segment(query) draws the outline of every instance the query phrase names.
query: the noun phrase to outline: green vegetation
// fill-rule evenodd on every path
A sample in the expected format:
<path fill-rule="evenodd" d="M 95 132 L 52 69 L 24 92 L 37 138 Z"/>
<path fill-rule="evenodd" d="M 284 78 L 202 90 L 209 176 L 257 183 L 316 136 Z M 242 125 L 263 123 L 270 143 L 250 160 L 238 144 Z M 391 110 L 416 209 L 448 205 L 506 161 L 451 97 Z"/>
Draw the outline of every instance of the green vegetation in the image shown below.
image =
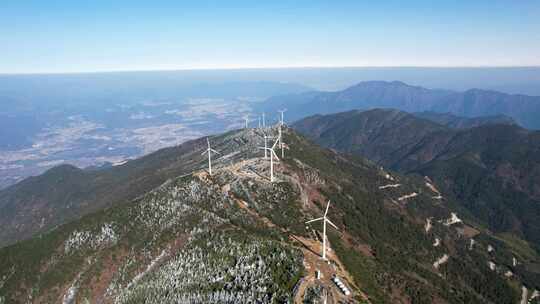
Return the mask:
<path fill-rule="evenodd" d="M 31 297 L 33 302 L 56 302 L 72 295 L 77 302 L 98 302 L 105 299 L 122 303 L 168 303 L 182 301 L 224 303 L 236 302 L 283 303 L 291 300 L 293 288 L 304 274 L 302 253 L 289 235 L 310 236 L 303 222 L 320 214 L 326 199 L 333 201 L 328 215 L 339 227 L 339 231 L 329 230 L 330 245 L 358 286 L 373 303 L 392 303 L 403 300 L 413 303 L 513 303 L 519 300 L 519 282 L 531 287 L 538 281 L 537 272 L 528 267 L 539 262 L 536 252 L 518 240 L 505 236 L 493 236 L 483 231 L 475 237 L 477 244 L 469 249 L 469 239 L 459 233 L 464 224 L 445 225 L 455 203 L 453 198 L 445 199 L 444 204 L 434 199 L 423 178 L 390 173 L 399 187 L 382 191 L 379 186 L 390 183 L 388 173 L 367 160 L 323 150 L 286 128 L 285 141 L 290 147 L 277 172 L 279 182 L 271 183 L 252 172 L 253 168 L 263 170 L 267 165 L 255 159 L 258 136 L 251 131 L 227 133 L 215 143 L 232 151 L 242 142 L 241 155 L 253 160 L 241 168 L 231 168 L 229 161 L 217 162 L 215 175 L 209 176 L 201 171 L 171 179 L 135 199 L 93 213 L 34 238 L 0 249 L 0 293 L 7 303 L 24 303 Z M 304 299 L 308 302 L 316 298 L 320 290 L 313 287 Z M 516 254 L 522 264 L 512 267 L 511 259 Z M 432 218 L 432 230 L 425 231 L 426 218 Z M 448 260 L 435 267 L 434 262 L 448 254 Z M 406 200 L 396 198 L 413 192 L 418 195 Z M 505 278 L 504 271 L 511 269 L 515 277 Z M 498 267 L 492 271 L 487 263 L 492 260 Z M 486 251 L 488 244 L 496 249 L 490 253 Z M 434 247 L 434 238 L 439 238 L 440 243 Z M 482 226 L 472 221 L 471 226 Z"/>
<path fill-rule="evenodd" d="M 362 112 L 352 111 L 329 115 L 309 117 L 295 124 L 295 128 L 321 145 L 344 152 L 366 157 L 386 167 L 406 173 L 414 173 L 429 177 L 438 185 L 445 196 L 454 198 L 454 203 L 470 214 L 474 220 L 487 226 L 490 230 L 500 233 L 505 232 L 514 234 L 530 242 L 537 255 L 540 251 L 540 152 L 540 132 L 526 130 L 512 124 L 488 124 L 470 128 L 454 129 L 400 111 L 388 109 L 376 109 Z"/>

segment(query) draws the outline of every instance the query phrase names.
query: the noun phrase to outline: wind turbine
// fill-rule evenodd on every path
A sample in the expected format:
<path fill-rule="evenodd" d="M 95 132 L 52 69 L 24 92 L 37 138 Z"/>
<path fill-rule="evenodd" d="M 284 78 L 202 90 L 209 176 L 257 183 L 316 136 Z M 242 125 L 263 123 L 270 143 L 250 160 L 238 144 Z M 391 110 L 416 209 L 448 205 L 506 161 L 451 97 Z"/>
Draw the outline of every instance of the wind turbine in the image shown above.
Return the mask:
<path fill-rule="evenodd" d="M 217 154 L 221 154 L 219 152 L 211 148 L 208 136 L 207 138 L 207 142 L 208 146 L 207 150 L 200 154 L 203 155 L 206 153 L 208 153 L 208 158 L 209 174 L 212 175 L 212 169 L 211 158 L 211 154 L 212 152 Z"/>
<path fill-rule="evenodd" d="M 337 226 L 330 221 L 327 217 L 327 215 L 329 208 L 330 204 L 330 200 L 329 200 L 324 214 L 323 217 L 311 220 L 306 222 L 306 224 L 321 220 L 323 221 L 323 240 L 322 259 L 326 261 L 326 223 L 330 224 L 333 227 L 337 230 L 339 230 Z"/>
<path fill-rule="evenodd" d="M 245 121 L 245 129 L 248 129 L 249 119 L 249 115 L 247 115 L 244 117 Z"/>
<path fill-rule="evenodd" d="M 270 181 L 273 182 L 274 182 L 274 174 L 273 170 L 274 164 L 274 156 L 278 162 L 279 160 L 274 150 L 275 147 L 278 142 L 276 139 L 276 141 L 271 148 L 266 147 L 259 147 L 259 149 L 264 149 L 265 151 L 265 158 L 266 156 L 266 151 L 268 151 L 270 155 Z M 266 139 L 267 137 L 265 135 L 265 142 L 266 144 Z"/>
<path fill-rule="evenodd" d="M 279 146 L 281 149 L 281 157 L 284 158 L 284 144 L 282 138 L 282 125 L 279 125 L 278 128 L 278 134 Z"/>
<path fill-rule="evenodd" d="M 258 117 L 258 127 L 260 130 L 261 126 L 261 117 Z"/>
<path fill-rule="evenodd" d="M 285 109 L 281 110 L 278 110 L 279 113 L 281 113 L 281 117 L 280 124 L 283 125 L 284 125 L 284 112 L 288 111 Z"/>
<path fill-rule="evenodd" d="M 266 127 L 265 118 L 265 114 L 263 111 L 262 116 L 262 125 L 264 129 Z"/>

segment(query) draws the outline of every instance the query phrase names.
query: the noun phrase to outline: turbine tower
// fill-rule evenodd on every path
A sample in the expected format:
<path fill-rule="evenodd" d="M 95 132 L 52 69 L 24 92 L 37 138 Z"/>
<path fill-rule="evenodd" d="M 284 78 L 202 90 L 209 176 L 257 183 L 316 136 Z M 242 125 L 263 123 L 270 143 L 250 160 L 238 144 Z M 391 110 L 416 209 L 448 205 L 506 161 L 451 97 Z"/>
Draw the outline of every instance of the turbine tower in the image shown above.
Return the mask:
<path fill-rule="evenodd" d="M 248 129 L 249 119 L 249 115 L 247 115 L 244 117 L 245 121 L 245 129 Z"/>
<path fill-rule="evenodd" d="M 326 261 L 326 223 L 330 224 L 333 227 L 337 230 L 339 230 L 337 226 L 330 221 L 327 217 L 327 215 L 329 208 L 330 204 L 330 200 L 329 200 L 324 214 L 323 217 L 311 220 L 306 222 L 306 224 L 322 220 L 323 222 L 323 240 L 322 259 Z"/>
<path fill-rule="evenodd" d="M 210 175 L 212 175 L 212 171 L 211 156 L 212 153 L 221 154 L 215 150 L 211 148 L 208 136 L 207 138 L 207 142 L 208 146 L 207 150 L 200 154 L 203 155 L 206 153 L 208 153 L 208 170 Z"/>
<path fill-rule="evenodd" d="M 266 151 L 268 151 L 270 155 L 270 181 L 273 182 L 274 182 L 274 168 L 273 170 L 274 164 L 274 156 L 276 160 L 279 161 L 279 159 L 274 150 L 275 147 L 278 142 L 277 139 L 271 148 L 265 147 L 259 147 L 259 149 L 264 149 L 266 155 Z M 266 135 L 265 138 L 266 140 Z"/>
<path fill-rule="evenodd" d="M 267 159 L 267 151 L 268 147 L 267 146 L 267 142 L 268 136 L 266 135 L 264 135 L 264 159 Z"/>
<path fill-rule="evenodd" d="M 281 149 L 281 157 L 284 158 L 284 144 L 282 138 L 282 125 L 279 125 L 278 128 L 278 134 L 279 146 Z"/>
<path fill-rule="evenodd" d="M 264 129 L 266 127 L 265 118 L 265 114 L 263 111 L 262 116 L 262 125 Z"/>

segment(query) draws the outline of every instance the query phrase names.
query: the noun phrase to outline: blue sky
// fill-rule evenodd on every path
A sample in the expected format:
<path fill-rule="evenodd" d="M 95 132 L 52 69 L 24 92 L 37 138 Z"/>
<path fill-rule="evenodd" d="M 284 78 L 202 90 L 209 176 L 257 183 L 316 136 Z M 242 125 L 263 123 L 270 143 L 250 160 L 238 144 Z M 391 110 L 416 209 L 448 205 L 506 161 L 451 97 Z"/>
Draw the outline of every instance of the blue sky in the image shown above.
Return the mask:
<path fill-rule="evenodd" d="M 333 66 L 540 66 L 540 1 L 499 1 L 495 0 L 441 1 L 369 1 L 138 1 L 45 1 L 8 1 L 0 1 L 0 73 L 92 72 L 97 71 L 216 68 Z"/>

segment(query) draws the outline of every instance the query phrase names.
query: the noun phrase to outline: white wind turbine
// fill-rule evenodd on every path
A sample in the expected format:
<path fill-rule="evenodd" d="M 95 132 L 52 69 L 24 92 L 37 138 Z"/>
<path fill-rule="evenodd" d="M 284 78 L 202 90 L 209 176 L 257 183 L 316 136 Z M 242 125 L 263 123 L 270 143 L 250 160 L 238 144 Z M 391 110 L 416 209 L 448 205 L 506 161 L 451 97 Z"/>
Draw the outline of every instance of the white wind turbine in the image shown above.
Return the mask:
<path fill-rule="evenodd" d="M 284 112 L 288 111 L 285 109 L 281 110 L 278 110 L 279 113 L 281 113 L 281 115 L 280 123 L 283 127 L 284 123 Z"/>
<path fill-rule="evenodd" d="M 212 175 L 212 171 L 211 156 L 212 153 L 220 154 L 219 152 L 211 148 L 208 136 L 207 139 L 208 149 L 201 153 L 201 155 L 205 155 L 203 154 L 208 153 L 208 160 L 209 174 Z"/>
<path fill-rule="evenodd" d="M 274 143 L 271 148 L 266 147 L 266 139 L 267 137 L 265 135 L 265 147 L 259 147 L 259 149 L 264 149 L 265 151 L 265 158 L 266 156 L 266 152 L 268 151 L 270 155 L 270 181 L 273 182 L 274 182 L 274 169 L 273 171 L 274 163 L 274 156 L 278 162 L 279 160 L 279 159 L 276 154 L 274 150 L 274 149 L 278 142 L 276 139 L 275 143 Z"/>
<path fill-rule="evenodd" d="M 248 129 L 248 125 L 250 121 L 249 119 L 249 115 L 247 115 L 244 117 L 245 123 L 245 129 Z"/>
<path fill-rule="evenodd" d="M 263 111 L 262 116 L 262 127 L 265 128 L 266 127 L 265 118 L 265 114 Z"/>
<path fill-rule="evenodd" d="M 326 261 L 326 223 L 330 224 L 332 226 L 337 230 L 339 230 L 337 226 L 330 221 L 327 217 L 327 215 L 329 208 L 330 204 L 330 200 L 329 200 L 324 214 L 323 217 L 311 220 L 306 222 L 306 224 L 321 220 L 323 221 L 323 240 L 322 259 Z"/>

